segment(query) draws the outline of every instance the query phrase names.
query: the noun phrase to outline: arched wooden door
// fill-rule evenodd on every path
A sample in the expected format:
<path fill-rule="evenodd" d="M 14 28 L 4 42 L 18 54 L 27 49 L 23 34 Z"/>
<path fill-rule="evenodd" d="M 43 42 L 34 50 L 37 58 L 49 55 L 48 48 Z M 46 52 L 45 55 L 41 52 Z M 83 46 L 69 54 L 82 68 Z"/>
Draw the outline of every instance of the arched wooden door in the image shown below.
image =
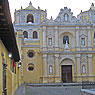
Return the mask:
<path fill-rule="evenodd" d="M 62 82 L 72 82 L 72 65 L 63 65 L 61 66 L 62 74 Z"/>

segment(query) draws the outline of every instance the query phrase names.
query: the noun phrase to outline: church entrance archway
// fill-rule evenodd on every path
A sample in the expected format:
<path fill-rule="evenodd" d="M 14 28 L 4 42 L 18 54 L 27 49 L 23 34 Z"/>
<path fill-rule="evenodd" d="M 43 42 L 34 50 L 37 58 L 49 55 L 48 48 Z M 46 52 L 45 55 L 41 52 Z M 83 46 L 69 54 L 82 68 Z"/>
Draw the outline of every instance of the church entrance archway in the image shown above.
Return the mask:
<path fill-rule="evenodd" d="M 61 78 L 62 82 L 67 82 L 65 83 L 72 82 L 73 81 L 73 77 L 74 71 L 73 73 L 74 69 L 74 61 L 73 60 L 69 58 L 66 58 L 62 60 L 61 63 Z"/>
<path fill-rule="evenodd" d="M 62 82 L 72 82 L 72 65 L 63 65 L 61 66 L 62 74 Z"/>

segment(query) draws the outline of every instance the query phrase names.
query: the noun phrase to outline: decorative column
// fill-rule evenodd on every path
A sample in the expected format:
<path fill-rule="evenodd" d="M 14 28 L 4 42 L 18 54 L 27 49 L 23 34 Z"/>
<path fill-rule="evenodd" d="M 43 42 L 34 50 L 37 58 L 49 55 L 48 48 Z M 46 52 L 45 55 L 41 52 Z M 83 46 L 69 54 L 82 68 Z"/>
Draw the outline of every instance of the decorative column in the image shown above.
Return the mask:
<path fill-rule="evenodd" d="M 47 54 L 43 54 L 43 83 L 47 83 Z"/>
<path fill-rule="evenodd" d="M 91 45 L 91 34 L 90 27 L 86 28 L 88 29 L 88 49 L 91 50 L 92 50 Z"/>
<path fill-rule="evenodd" d="M 81 71 L 80 62 L 81 64 L 80 59 L 80 54 L 78 54 L 76 55 L 77 59 L 77 75 L 78 77 L 81 76 Z"/>
<path fill-rule="evenodd" d="M 89 76 L 92 76 L 92 54 L 88 54 L 88 60 L 89 72 Z"/>
<path fill-rule="evenodd" d="M 55 82 L 60 82 L 60 74 L 59 61 L 59 54 L 55 54 L 55 74 L 56 72 Z"/>
<path fill-rule="evenodd" d="M 55 50 L 58 50 L 58 27 L 55 27 Z"/>
<path fill-rule="evenodd" d="M 6 85 L 7 79 L 7 64 L 3 64 L 3 94 L 6 95 L 7 95 L 7 83 Z"/>
<path fill-rule="evenodd" d="M 33 39 L 32 34 L 32 30 L 31 28 L 28 32 L 28 39 L 31 40 Z"/>
<path fill-rule="evenodd" d="M 23 62 L 24 58 L 23 53 L 23 47 L 21 47 L 21 79 L 23 83 L 23 75 L 24 77 L 23 72 Z"/>
<path fill-rule="evenodd" d="M 76 43 L 77 47 L 78 52 L 80 49 L 80 44 L 79 33 L 79 27 L 76 27 L 76 39 L 77 45 Z"/>
<path fill-rule="evenodd" d="M 46 27 L 44 25 L 43 30 L 43 50 L 46 51 Z"/>
<path fill-rule="evenodd" d="M 7 95 L 7 62 L 4 57 L 4 54 L 2 52 L 2 57 L 3 69 L 3 95 Z"/>

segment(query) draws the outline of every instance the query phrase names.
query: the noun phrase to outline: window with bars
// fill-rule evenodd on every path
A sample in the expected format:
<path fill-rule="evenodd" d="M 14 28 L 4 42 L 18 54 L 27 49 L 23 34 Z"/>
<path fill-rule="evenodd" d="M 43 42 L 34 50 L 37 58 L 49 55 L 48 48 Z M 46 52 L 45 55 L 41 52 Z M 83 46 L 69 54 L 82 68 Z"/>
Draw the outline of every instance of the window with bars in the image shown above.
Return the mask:
<path fill-rule="evenodd" d="M 38 37 L 37 31 L 34 31 L 33 34 L 33 39 L 37 39 Z"/>
<path fill-rule="evenodd" d="M 85 43 L 85 38 L 81 38 L 81 45 L 83 45 L 84 47 Z"/>
<path fill-rule="evenodd" d="M 28 38 L 28 32 L 26 31 L 23 32 L 24 38 Z"/>
<path fill-rule="evenodd" d="M 52 44 L 52 38 L 47 39 L 49 40 L 49 46 L 53 45 Z"/>

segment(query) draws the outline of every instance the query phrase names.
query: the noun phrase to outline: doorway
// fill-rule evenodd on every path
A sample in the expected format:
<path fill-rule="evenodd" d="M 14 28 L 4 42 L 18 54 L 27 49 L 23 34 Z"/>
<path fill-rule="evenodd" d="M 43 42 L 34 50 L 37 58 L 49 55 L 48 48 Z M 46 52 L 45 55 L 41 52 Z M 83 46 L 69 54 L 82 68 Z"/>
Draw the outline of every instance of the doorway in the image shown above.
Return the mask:
<path fill-rule="evenodd" d="M 72 82 L 72 65 L 63 65 L 61 66 L 62 74 L 62 82 L 67 82 L 65 83 Z"/>

